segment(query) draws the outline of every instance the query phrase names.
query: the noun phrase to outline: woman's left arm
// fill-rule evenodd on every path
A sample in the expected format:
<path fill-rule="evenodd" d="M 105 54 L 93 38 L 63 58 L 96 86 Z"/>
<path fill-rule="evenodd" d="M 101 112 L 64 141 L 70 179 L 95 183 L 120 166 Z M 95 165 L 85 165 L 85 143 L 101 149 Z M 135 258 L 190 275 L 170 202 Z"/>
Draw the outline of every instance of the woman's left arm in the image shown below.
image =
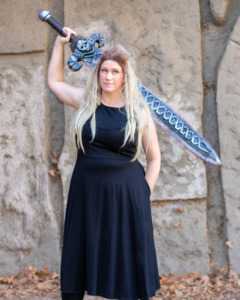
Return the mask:
<path fill-rule="evenodd" d="M 152 192 L 156 183 L 157 179 L 159 175 L 161 163 L 161 156 L 158 138 L 155 125 L 153 120 L 150 116 L 149 119 L 148 125 L 145 125 L 143 130 L 142 141 L 143 148 L 146 156 L 147 161 L 147 165 L 145 177 L 147 181 L 151 191 Z M 144 111 L 144 115 L 145 119 L 147 117 L 147 113 L 145 112 Z"/>

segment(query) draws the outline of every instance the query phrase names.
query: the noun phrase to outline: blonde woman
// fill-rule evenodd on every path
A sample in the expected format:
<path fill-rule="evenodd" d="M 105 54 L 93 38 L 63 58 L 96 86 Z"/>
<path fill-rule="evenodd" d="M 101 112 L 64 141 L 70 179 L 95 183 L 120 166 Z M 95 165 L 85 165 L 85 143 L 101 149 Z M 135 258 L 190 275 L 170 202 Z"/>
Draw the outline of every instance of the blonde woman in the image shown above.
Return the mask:
<path fill-rule="evenodd" d="M 49 86 L 61 101 L 76 108 L 77 111 L 72 123 L 72 135 L 78 150 L 77 161 L 72 175 L 66 212 L 61 270 L 61 283 L 62 299 L 69 300 L 83 299 L 84 293 L 100 296 L 111 299 L 147 299 L 155 295 L 156 290 L 160 288 L 153 232 L 149 198 L 157 179 L 160 168 L 160 151 L 155 127 L 147 106 L 138 90 L 137 80 L 130 63 L 128 54 L 124 48 L 119 45 L 105 51 L 89 80 L 86 89 L 74 87 L 64 82 L 63 77 L 63 47 L 69 40 L 70 34 L 75 34 L 71 29 L 63 28 L 67 34 L 66 38 L 58 36 L 56 40 L 49 68 L 48 79 Z M 137 159 L 142 145 L 145 152 L 147 163 L 146 173 Z"/>

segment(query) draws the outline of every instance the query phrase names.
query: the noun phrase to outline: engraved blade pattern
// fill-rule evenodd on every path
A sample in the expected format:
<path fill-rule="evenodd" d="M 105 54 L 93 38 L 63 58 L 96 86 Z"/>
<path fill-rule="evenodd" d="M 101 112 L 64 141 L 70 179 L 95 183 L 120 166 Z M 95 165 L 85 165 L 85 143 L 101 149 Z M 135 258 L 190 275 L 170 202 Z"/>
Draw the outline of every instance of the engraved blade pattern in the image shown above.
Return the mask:
<path fill-rule="evenodd" d="M 199 134 L 167 105 L 143 85 L 139 81 L 139 88 L 145 100 L 151 109 L 154 120 L 165 130 L 179 142 L 188 149 L 194 154 L 198 157 L 207 162 L 217 165 L 221 164 L 219 157 L 207 141 Z"/>

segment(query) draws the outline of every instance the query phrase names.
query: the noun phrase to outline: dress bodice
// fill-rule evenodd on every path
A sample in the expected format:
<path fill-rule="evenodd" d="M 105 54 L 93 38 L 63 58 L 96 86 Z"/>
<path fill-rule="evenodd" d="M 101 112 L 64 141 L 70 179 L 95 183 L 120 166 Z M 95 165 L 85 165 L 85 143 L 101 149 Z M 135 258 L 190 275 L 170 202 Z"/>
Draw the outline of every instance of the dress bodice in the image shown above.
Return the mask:
<path fill-rule="evenodd" d="M 86 156 L 91 157 L 106 158 L 126 160 L 131 160 L 134 156 L 136 152 L 136 141 L 127 142 L 123 147 L 125 133 L 125 129 L 127 121 L 127 117 L 125 107 L 120 108 L 112 107 L 107 106 L 101 103 L 96 110 L 96 134 L 94 139 L 92 142 L 92 137 L 90 125 L 91 118 L 90 117 L 83 127 L 82 133 L 82 137 L 85 153 Z"/>

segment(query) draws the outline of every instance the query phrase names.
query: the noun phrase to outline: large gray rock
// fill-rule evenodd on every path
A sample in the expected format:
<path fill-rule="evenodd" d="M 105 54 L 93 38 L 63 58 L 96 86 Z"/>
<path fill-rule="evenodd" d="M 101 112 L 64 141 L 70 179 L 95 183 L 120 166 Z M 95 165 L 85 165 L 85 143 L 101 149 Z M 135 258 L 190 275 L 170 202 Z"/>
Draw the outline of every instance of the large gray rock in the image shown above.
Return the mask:
<path fill-rule="evenodd" d="M 152 211 L 154 231 L 155 243 L 157 254 L 159 270 L 159 274 L 174 273 L 182 274 L 195 271 L 199 271 L 200 274 L 206 274 L 209 270 L 209 263 L 208 248 L 206 232 L 206 227 L 207 223 L 206 216 L 206 202 L 203 200 L 197 200 L 193 201 L 180 201 L 182 202 L 168 201 L 152 205 Z"/>
<path fill-rule="evenodd" d="M 60 245 L 58 219 L 54 204 L 49 196 L 48 154 L 46 150 L 48 131 L 49 126 L 45 101 L 44 84 L 45 76 L 44 69 L 40 62 L 44 60 L 44 55 L 39 53 L 26 55 L 0 57 L 0 112 L 1 116 L 0 141 L 0 155 L 2 164 L 0 166 L 0 238 L 1 242 L 0 249 L 0 258 L 1 276 L 15 273 L 29 265 L 33 265 L 40 268 L 47 264 L 54 270 L 59 271 L 60 253 Z"/>
<path fill-rule="evenodd" d="M 229 4 L 229 0 L 210 0 L 210 5 L 211 11 L 213 18 L 215 24 L 217 25 L 221 25 L 225 22 L 226 18 L 227 9 Z"/>
<path fill-rule="evenodd" d="M 45 41 L 47 36 L 48 27 L 41 26 L 38 16 L 39 11 L 45 8 L 46 1 L 42 0 L 25 0 L 20 2 L 15 0 L 1 0 L 0 19 L 0 34 L 1 38 L 0 49 L 0 53 L 18 53 L 36 51 L 44 50 L 46 44 L 42 41 Z"/>
<path fill-rule="evenodd" d="M 236 24 L 232 35 L 229 41 L 220 67 L 217 87 L 217 97 L 218 117 L 220 144 L 222 167 L 222 178 L 226 210 L 227 220 L 227 231 L 229 242 L 230 242 L 229 255 L 230 264 L 233 266 L 234 270 L 240 273 L 240 218 L 240 206 L 239 202 L 240 188 L 240 175 L 239 171 L 240 167 L 240 157 L 239 153 L 240 141 L 240 118 L 239 120 L 240 108 L 239 102 L 240 96 L 239 80 L 240 74 L 240 40 L 239 36 L 240 26 L 240 19 Z"/>

